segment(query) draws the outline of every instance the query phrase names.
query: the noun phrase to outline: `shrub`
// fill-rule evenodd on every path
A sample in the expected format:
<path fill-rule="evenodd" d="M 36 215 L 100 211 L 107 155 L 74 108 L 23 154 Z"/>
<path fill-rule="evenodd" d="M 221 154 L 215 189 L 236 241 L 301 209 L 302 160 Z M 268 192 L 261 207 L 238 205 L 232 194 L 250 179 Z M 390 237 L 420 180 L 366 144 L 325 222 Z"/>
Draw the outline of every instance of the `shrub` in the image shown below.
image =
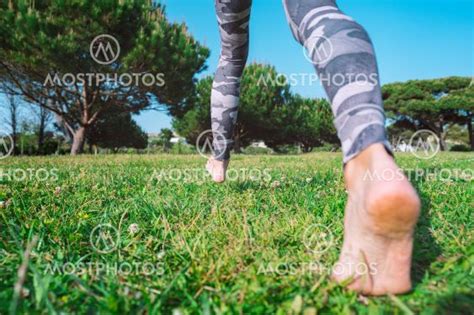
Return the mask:
<path fill-rule="evenodd" d="M 260 154 L 265 155 L 272 154 L 273 152 L 273 150 L 269 148 L 256 147 L 252 146 L 249 146 L 242 150 L 242 153 L 250 155 L 255 155 Z"/>
<path fill-rule="evenodd" d="M 461 152 L 469 152 L 472 150 L 469 147 L 463 144 L 455 144 L 457 145 L 453 145 L 450 149 L 450 151 Z"/>

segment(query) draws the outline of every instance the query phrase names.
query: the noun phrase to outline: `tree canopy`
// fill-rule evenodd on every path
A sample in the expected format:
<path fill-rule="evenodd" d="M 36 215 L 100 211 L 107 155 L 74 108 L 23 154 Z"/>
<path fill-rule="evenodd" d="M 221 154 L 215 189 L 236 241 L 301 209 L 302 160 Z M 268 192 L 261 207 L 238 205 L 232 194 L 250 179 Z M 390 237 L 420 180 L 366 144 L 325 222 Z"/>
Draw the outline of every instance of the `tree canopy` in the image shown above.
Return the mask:
<path fill-rule="evenodd" d="M 125 147 L 126 148 L 130 148 L 143 149 L 147 147 L 148 141 L 148 136 L 137 124 L 133 119 L 131 113 L 119 111 L 115 107 L 111 107 L 93 123 L 87 131 L 86 136 L 88 144 L 92 146 L 95 145 L 103 148 L 116 149 Z"/>
<path fill-rule="evenodd" d="M 289 84 L 278 79 L 278 73 L 273 66 L 254 63 L 245 68 L 241 82 L 241 93 L 238 117 L 234 133 L 235 144 L 234 149 L 238 152 L 241 147 L 248 145 L 254 141 L 264 141 L 269 147 L 276 148 L 282 145 L 297 144 L 307 151 L 326 142 L 337 143 L 336 131 L 332 125 L 332 117 L 329 104 L 324 100 L 307 99 L 291 93 Z M 210 98 L 213 78 L 209 76 L 202 79 L 198 82 L 195 95 L 190 101 L 190 110 L 182 117 L 178 117 L 173 120 L 173 126 L 179 134 L 186 138 L 189 143 L 194 143 L 201 132 L 210 129 Z"/>
<path fill-rule="evenodd" d="M 428 80 L 414 80 L 401 83 L 388 84 L 383 86 L 383 95 L 385 102 L 385 108 L 389 114 L 389 118 L 393 120 L 396 126 L 405 129 L 427 129 L 432 131 L 438 136 L 441 141 L 441 148 L 445 149 L 444 139 L 447 128 L 450 124 L 458 124 L 467 126 L 469 131 L 471 148 L 474 149 L 472 125 L 474 109 L 474 89 L 471 78 L 463 77 L 449 77 L 440 79 Z"/>
<path fill-rule="evenodd" d="M 46 108 L 55 113 L 73 136 L 72 154 L 79 153 L 83 148 L 86 131 L 108 108 L 115 107 L 122 112 L 136 112 L 144 108 L 156 105 L 176 116 L 182 116 L 186 110 L 186 99 L 192 95 L 195 82 L 194 75 L 205 69 L 205 62 L 210 52 L 190 36 L 184 24 L 171 23 L 166 19 L 164 9 L 161 5 L 149 0 L 98 1 L 91 0 L 75 1 L 49 0 L 20 0 L 0 3 L 0 80 L 13 92 L 23 96 L 27 101 Z M 99 41 L 95 47 L 90 44 L 101 33 L 115 38 L 120 50 L 115 61 L 105 64 L 96 62 L 91 55 L 94 51 L 111 54 L 111 43 Z"/>

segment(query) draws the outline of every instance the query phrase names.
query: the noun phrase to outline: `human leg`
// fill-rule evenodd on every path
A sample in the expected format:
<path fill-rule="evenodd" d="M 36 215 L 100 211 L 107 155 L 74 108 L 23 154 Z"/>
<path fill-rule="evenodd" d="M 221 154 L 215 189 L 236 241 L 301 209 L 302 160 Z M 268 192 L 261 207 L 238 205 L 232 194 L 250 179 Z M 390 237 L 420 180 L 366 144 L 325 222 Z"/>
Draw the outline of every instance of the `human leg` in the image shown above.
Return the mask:
<path fill-rule="evenodd" d="M 389 145 L 386 137 L 384 112 L 375 53 L 370 39 L 363 27 L 341 11 L 334 0 L 283 0 L 288 20 L 294 36 L 301 44 L 305 46 L 331 102 L 335 125 L 341 142 L 345 166 L 344 173 L 349 199 L 346 209 L 344 242 L 340 258 L 333 271 L 333 276 L 338 282 L 353 277 L 350 288 L 363 293 L 377 295 L 391 293 L 403 293 L 411 288 L 410 276 L 411 258 L 414 228 L 419 214 L 420 202 L 415 191 L 404 175 L 384 178 L 387 173 L 397 175 L 402 173 L 389 153 Z"/>
<path fill-rule="evenodd" d="M 208 162 L 207 167 L 216 182 L 222 182 L 225 178 L 225 173 L 233 143 L 232 138 L 235 124 L 237 119 L 240 91 L 240 81 L 247 59 L 249 47 L 249 25 L 251 4 L 251 0 L 216 0 L 215 5 L 221 39 L 221 52 L 218 66 L 213 83 L 211 98 L 211 121 L 214 139 L 213 144 L 214 156 Z"/>

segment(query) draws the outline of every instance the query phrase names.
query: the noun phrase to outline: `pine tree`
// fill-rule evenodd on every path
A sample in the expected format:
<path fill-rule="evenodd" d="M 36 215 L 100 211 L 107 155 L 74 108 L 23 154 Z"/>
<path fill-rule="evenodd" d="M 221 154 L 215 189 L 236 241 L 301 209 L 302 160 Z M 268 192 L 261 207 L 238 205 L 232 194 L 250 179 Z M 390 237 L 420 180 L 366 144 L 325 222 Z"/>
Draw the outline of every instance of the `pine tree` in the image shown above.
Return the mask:
<path fill-rule="evenodd" d="M 27 101 L 50 110 L 70 133 L 73 139 L 71 154 L 79 154 L 83 149 L 87 129 L 92 125 L 107 111 L 109 106 L 115 106 L 124 112 L 136 112 L 153 106 L 177 116 L 184 114 L 184 101 L 192 94 L 195 82 L 194 75 L 205 69 L 205 62 L 209 54 L 208 49 L 202 46 L 189 35 L 184 24 L 171 23 L 166 19 L 164 7 L 149 0 L 122 0 L 106 1 L 84 0 L 73 1 L 51 0 L 19 0 L 0 3 L 0 81 L 12 86 L 11 92 L 21 95 Z M 114 54 L 119 58 L 107 64 L 98 63 L 91 57 L 91 51 L 93 56 L 110 57 Z M 101 81 L 100 75 L 122 76 L 122 83 L 113 80 Z M 115 38 L 119 45 L 105 37 L 91 45 L 96 37 L 104 33 Z M 93 79 L 89 80 L 87 74 L 93 74 Z"/>
<path fill-rule="evenodd" d="M 474 117 L 474 89 L 471 78 L 463 77 L 450 77 L 441 79 L 427 80 L 416 80 L 399 83 L 388 84 L 383 87 L 383 94 L 385 102 L 385 108 L 388 112 L 391 119 L 398 125 L 406 129 L 410 128 L 414 130 L 421 129 L 427 129 L 432 131 L 437 135 L 440 140 L 440 145 L 442 150 L 446 149 L 444 141 L 447 128 L 450 124 L 456 124 L 465 125 L 469 131 L 469 136 L 471 149 L 474 150 L 474 139 L 472 125 Z"/>

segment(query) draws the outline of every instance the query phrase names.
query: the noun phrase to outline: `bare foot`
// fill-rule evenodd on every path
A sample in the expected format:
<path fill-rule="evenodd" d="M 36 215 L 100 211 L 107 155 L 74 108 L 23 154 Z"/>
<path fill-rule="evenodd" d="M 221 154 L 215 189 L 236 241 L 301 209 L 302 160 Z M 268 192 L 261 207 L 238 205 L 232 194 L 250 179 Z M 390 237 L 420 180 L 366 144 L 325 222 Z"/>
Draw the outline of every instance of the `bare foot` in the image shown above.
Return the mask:
<path fill-rule="evenodd" d="M 229 160 L 220 161 L 215 159 L 212 157 L 207 161 L 206 168 L 207 170 L 210 174 L 213 180 L 217 183 L 223 183 L 225 180 L 226 171 L 229 163 Z"/>
<path fill-rule="evenodd" d="M 348 283 L 348 288 L 367 295 L 401 294 L 411 290 L 411 282 L 410 275 L 414 228 L 420 212 L 420 200 L 415 190 L 403 174 L 392 158 L 381 144 L 375 144 L 365 150 L 346 165 L 345 172 L 346 186 L 348 190 L 349 198 L 345 214 L 345 224 L 344 241 L 339 260 L 333 268 L 333 277 L 336 281 Z"/>

